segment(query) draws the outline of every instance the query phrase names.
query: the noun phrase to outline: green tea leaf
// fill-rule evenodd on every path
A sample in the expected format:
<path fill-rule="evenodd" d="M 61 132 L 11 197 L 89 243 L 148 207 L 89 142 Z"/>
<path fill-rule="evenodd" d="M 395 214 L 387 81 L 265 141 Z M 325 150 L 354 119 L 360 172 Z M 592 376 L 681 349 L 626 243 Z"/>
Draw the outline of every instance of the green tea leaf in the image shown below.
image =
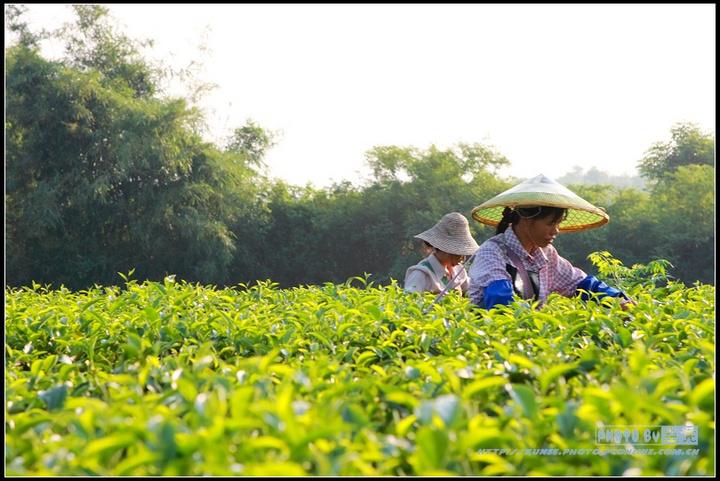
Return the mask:
<path fill-rule="evenodd" d="M 523 385 L 509 384 L 505 386 L 505 388 L 515 402 L 521 406 L 524 413 L 527 417 L 533 420 L 537 418 L 538 408 L 534 393 L 531 389 Z"/>

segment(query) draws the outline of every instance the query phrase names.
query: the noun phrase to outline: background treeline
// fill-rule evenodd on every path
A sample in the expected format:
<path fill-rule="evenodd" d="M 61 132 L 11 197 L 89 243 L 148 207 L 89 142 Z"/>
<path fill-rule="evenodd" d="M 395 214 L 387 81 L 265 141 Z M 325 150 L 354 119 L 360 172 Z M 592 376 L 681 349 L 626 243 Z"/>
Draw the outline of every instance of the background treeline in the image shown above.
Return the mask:
<path fill-rule="evenodd" d="M 65 56 L 57 61 L 41 56 L 40 43 L 51 33 L 29 31 L 19 6 L 6 7 L 6 26 L 18 40 L 6 50 L 6 196 L 6 283 L 15 286 L 38 282 L 77 288 L 120 282 L 119 272 L 133 271 L 136 279 L 159 279 L 168 274 L 205 284 L 231 285 L 269 278 L 285 286 L 341 281 L 368 272 L 377 283 L 403 278 L 405 269 L 419 260 L 420 252 L 412 236 L 432 226 L 445 212 L 458 211 L 470 218 L 471 209 L 522 179 L 501 178 L 496 172 L 511 161 L 492 148 L 481 144 L 460 144 L 450 149 L 378 146 L 365 154 L 373 176 L 360 186 L 346 182 L 322 189 L 289 185 L 266 175 L 262 158 L 273 143 L 271 134 L 249 120 L 220 145 L 202 140 L 203 115 L 189 100 L 167 96 L 161 87 L 168 74 L 141 57 L 138 44 L 113 29 L 102 6 L 76 6 L 76 23 L 52 35 L 65 43 Z M 669 272 L 685 282 L 714 283 L 715 138 L 689 122 L 671 127 L 669 139 L 657 141 L 638 162 L 640 181 L 614 177 L 592 169 L 585 175 L 578 169 L 559 179 L 579 195 L 610 212 L 611 222 L 603 228 L 561 236 L 555 244 L 563 257 L 592 273 L 587 254 L 605 249 L 628 265 L 664 258 L 676 266 Z M 471 220 L 472 231 L 479 244 L 495 232 Z"/>

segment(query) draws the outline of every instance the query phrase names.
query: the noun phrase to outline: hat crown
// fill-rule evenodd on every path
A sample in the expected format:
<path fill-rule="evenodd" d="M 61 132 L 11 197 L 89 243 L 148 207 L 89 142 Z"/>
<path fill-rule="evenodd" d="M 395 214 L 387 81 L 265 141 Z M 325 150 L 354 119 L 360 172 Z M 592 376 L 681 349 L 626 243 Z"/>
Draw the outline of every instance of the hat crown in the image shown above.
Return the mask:
<path fill-rule="evenodd" d="M 499 195 L 503 195 L 512 193 L 531 192 L 542 192 L 550 194 L 557 194 L 575 196 L 577 196 L 564 186 L 556 181 L 542 174 L 540 174 L 535 177 L 524 181 L 508 189 Z"/>
<path fill-rule="evenodd" d="M 472 255 L 479 246 L 471 236 L 468 219 L 460 213 L 456 212 L 452 212 L 444 215 L 432 228 L 415 236 L 417 238 L 424 240 L 436 248 L 448 253 L 460 255 Z"/>
<path fill-rule="evenodd" d="M 466 230 L 469 230 L 469 222 L 462 214 L 455 212 L 444 215 L 436 225 L 437 225 L 439 231 L 451 237 L 455 235 L 464 234 Z"/>
<path fill-rule="evenodd" d="M 562 231 L 579 231 L 601 226 L 609 221 L 609 217 L 604 210 L 591 204 L 564 186 L 542 174 L 539 174 L 512 187 L 490 199 L 472 210 L 472 217 L 479 222 L 496 227 L 503 218 L 504 207 L 515 208 L 522 207 L 541 206 L 556 207 L 568 209 L 568 214 L 558 228 Z"/>

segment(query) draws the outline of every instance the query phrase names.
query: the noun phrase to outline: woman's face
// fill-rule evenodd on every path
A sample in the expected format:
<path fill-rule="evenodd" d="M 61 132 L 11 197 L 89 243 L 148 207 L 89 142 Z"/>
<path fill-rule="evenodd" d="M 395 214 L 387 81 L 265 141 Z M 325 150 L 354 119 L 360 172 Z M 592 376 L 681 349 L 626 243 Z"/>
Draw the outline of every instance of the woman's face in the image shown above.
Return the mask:
<path fill-rule="evenodd" d="M 464 261 L 465 256 L 452 254 L 436 249 L 435 255 L 442 265 L 446 265 L 455 266 L 459 264 L 463 259 Z"/>
<path fill-rule="evenodd" d="M 547 217 L 539 219 L 523 219 L 522 222 L 527 230 L 526 232 L 531 241 L 538 247 L 546 247 L 554 241 L 559 232 L 559 225 L 563 219 L 554 220 L 552 215 Z"/>

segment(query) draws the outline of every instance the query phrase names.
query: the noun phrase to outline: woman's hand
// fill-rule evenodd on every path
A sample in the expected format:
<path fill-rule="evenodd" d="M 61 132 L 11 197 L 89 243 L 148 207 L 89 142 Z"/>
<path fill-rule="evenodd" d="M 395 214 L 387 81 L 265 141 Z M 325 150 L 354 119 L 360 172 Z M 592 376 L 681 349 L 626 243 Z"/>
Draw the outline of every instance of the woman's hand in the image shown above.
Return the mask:
<path fill-rule="evenodd" d="M 637 302 L 631 299 L 624 299 L 621 303 L 621 307 L 623 311 L 627 311 L 629 310 L 631 306 L 633 306 L 637 305 Z"/>

